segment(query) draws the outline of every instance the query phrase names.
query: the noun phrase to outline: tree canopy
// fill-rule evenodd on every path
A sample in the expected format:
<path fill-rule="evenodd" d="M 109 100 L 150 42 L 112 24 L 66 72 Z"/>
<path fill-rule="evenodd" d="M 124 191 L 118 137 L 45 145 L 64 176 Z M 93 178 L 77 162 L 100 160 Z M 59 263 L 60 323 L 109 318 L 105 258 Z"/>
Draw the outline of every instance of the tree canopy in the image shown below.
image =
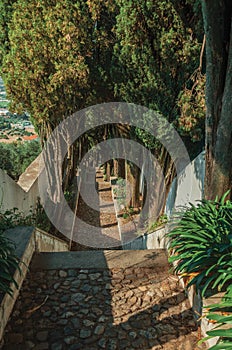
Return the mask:
<path fill-rule="evenodd" d="M 5 170 L 14 180 L 18 180 L 19 177 L 26 169 L 35 159 L 39 155 L 41 151 L 40 145 L 38 141 L 31 141 L 23 143 L 18 141 L 10 144 L 0 143 L 0 155 L 1 153 L 0 162 L 0 169 Z"/>
<path fill-rule="evenodd" d="M 185 116 L 182 112 L 182 127 L 178 121 L 180 114 L 180 106 L 177 102 L 187 82 L 190 87 L 194 84 L 188 80 L 198 66 L 203 32 L 198 20 L 199 8 L 196 13 L 189 3 L 187 20 L 183 21 L 187 3 L 180 6 L 176 1 L 159 0 L 155 2 L 138 0 L 134 1 L 113 0 L 105 2 L 80 0 L 73 2 L 69 0 L 61 1 L 31 0 L 29 1 L 16 1 L 12 9 L 12 3 L 9 1 L 9 21 L 2 46 L 8 43 L 3 60 L 2 71 L 9 98 L 12 102 L 12 109 L 21 111 L 26 110 L 31 113 L 37 125 L 48 124 L 52 128 L 64 117 L 77 110 L 95 103 L 119 100 L 140 104 L 159 111 L 185 133 L 190 131 L 183 120 Z"/>
<path fill-rule="evenodd" d="M 231 1 L 202 0 L 159 0 L 155 1 L 143 0 L 109 0 L 104 2 L 97 0 L 60 1 L 56 0 L 22 1 L 0 0 L 0 8 L 5 9 L 1 12 L 0 21 L 1 35 L 0 39 L 1 61 L 1 71 L 7 90 L 8 97 L 11 101 L 13 110 L 29 112 L 38 128 L 41 138 L 45 138 L 61 120 L 73 112 L 94 104 L 116 100 L 136 103 L 156 110 L 166 117 L 179 131 L 190 152 L 194 149 L 194 141 L 198 152 L 204 138 L 205 102 L 204 88 L 205 84 L 205 70 L 207 66 L 207 131 L 206 147 L 207 155 L 206 191 L 212 197 L 231 187 L 231 133 L 230 100 L 229 96 L 231 89 Z M 142 130 L 130 130 L 130 137 L 134 137 L 151 149 L 154 147 L 154 140 Z M 206 65 L 204 49 L 204 31 L 206 38 Z"/>
<path fill-rule="evenodd" d="M 19 1 L 15 4 L 11 22 L 9 26 L 9 34 L 10 48 L 4 57 L 2 67 L 2 72 L 8 95 L 12 103 L 11 108 L 20 112 L 26 110 L 31 114 L 41 134 L 48 133 L 64 118 L 76 110 L 108 98 L 110 94 L 110 89 L 105 71 L 107 66 L 106 62 L 107 52 L 102 55 L 104 50 L 110 50 L 110 33 L 106 30 L 102 24 L 101 18 L 97 19 L 90 3 L 82 0 L 74 2 L 68 0 L 64 1 L 49 1 L 43 0 L 33 1 Z M 102 5 L 102 12 L 107 11 Z"/>

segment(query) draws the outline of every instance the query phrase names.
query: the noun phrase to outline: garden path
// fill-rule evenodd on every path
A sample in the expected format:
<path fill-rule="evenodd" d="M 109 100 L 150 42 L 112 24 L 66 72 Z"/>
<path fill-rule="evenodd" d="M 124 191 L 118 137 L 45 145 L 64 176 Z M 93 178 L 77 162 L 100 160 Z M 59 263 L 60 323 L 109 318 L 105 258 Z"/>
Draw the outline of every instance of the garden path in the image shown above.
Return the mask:
<path fill-rule="evenodd" d="M 184 290 L 180 286 L 177 278 L 170 273 L 165 251 L 119 251 L 104 251 L 53 253 L 43 253 L 35 257 L 14 308 L 12 315 L 5 332 L 3 350 L 25 350 L 29 349 L 40 350 L 75 350 L 79 349 L 94 350 L 101 349 L 114 350 L 129 349 L 156 350 L 160 349 L 171 350 L 195 350 L 204 348 L 197 345 L 199 338 L 198 327 Z"/>

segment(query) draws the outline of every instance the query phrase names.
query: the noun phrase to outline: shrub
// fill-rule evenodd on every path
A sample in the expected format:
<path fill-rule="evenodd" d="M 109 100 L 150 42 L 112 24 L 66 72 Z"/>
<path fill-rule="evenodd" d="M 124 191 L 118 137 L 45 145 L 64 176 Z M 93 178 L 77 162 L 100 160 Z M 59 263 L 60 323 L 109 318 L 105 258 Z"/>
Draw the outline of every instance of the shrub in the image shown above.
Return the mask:
<path fill-rule="evenodd" d="M 4 236 L 2 231 L 0 231 L 0 267 L 1 265 L 0 272 L 0 292 L 7 293 L 11 295 L 12 295 L 12 288 L 10 287 L 10 283 L 12 282 L 14 283 L 16 287 L 18 287 L 16 282 L 12 276 L 15 269 L 19 269 L 19 261 L 16 255 L 15 254 L 15 248 L 12 242 Z"/>
<path fill-rule="evenodd" d="M 209 295 L 216 291 L 226 290 L 226 292 L 220 303 L 207 306 L 207 313 L 206 317 L 212 322 L 216 322 L 217 326 L 213 329 L 207 332 L 207 337 L 201 340 L 200 343 L 215 337 L 219 337 L 218 343 L 209 349 L 214 350 L 232 349 L 232 308 L 232 201 L 224 201 L 228 193 L 227 191 L 220 201 L 217 200 L 213 201 L 202 200 L 197 206 L 191 205 L 191 208 L 186 210 L 183 216 L 172 231 L 167 234 L 169 241 L 169 250 L 171 254 L 169 261 L 176 264 L 174 270 L 183 277 L 187 276 L 190 277 L 187 287 L 195 284 L 201 293 L 202 297 Z M 226 325 L 226 329 L 220 327 Z"/>
<path fill-rule="evenodd" d="M 203 338 L 199 343 L 201 343 L 207 340 L 211 339 L 215 337 L 220 337 L 218 343 L 210 348 L 210 350 L 215 350 L 232 349 L 232 283 L 228 287 L 226 292 L 220 303 L 207 306 L 207 319 L 212 322 L 212 321 L 217 323 L 217 326 L 213 329 L 207 332 L 207 337 Z M 226 325 L 226 328 L 222 327 Z"/>
<path fill-rule="evenodd" d="M 178 274 L 191 277 L 187 287 L 195 284 L 203 296 L 210 290 L 215 290 L 219 291 L 226 287 L 232 279 L 232 201 L 225 201 L 228 191 L 219 202 L 217 198 L 215 201 L 203 200 L 196 206 L 192 205 L 184 214 L 182 218 L 173 230 L 167 235 L 169 239 L 169 247 L 171 255 L 169 259 L 171 263 L 176 262 L 177 264 L 174 269 Z"/>

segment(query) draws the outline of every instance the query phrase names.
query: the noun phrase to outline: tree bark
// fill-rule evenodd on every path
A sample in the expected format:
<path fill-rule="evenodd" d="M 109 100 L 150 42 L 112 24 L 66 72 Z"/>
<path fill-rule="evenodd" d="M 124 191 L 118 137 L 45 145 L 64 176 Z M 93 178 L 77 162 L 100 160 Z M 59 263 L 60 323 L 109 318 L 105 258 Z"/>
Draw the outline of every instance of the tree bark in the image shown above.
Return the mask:
<path fill-rule="evenodd" d="M 116 177 L 118 177 L 118 159 L 114 159 L 113 162 L 113 167 L 114 171 L 113 169 L 113 175 Z"/>
<path fill-rule="evenodd" d="M 127 180 L 130 184 L 130 191 L 131 198 L 129 203 L 129 207 L 138 208 L 139 208 L 140 204 L 140 195 L 139 191 L 140 177 L 140 169 L 135 165 L 129 162 L 127 162 L 126 171 L 126 176 Z"/>
<path fill-rule="evenodd" d="M 118 177 L 121 178 L 125 179 L 125 160 L 120 158 L 119 160 L 118 158 Z"/>
<path fill-rule="evenodd" d="M 202 7 L 206 40 L 206 99 L 207 112 L 206 115 L 206 162 L 205 185 L 205 197 L 208 199 L 213 199 L 217 196 L 221 197 L 226 191 L 232 188 L 232 161 L 231 157 L 232 143 L 232 101 L 231 97 L 232 87 L 232 34 L 231 30 L 232 12 L 232 4 L 231 0 L 202 0 Z M 230 198 L 232 197 L 230 192 Z"/>

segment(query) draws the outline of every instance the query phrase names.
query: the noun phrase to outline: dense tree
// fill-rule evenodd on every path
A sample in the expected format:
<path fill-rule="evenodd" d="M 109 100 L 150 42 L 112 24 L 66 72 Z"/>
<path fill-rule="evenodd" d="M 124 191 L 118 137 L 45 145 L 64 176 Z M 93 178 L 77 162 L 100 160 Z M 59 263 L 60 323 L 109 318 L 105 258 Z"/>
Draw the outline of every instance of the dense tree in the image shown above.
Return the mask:
<path fill-rule="evenodd" d="M 214 199 L 217 195 L 222 196 L 225 191 L 232 188 L 232 159 L 231 155 L 232 145 L 232 101 L 231 97 L 232 87 L 232 4 L 231 0 L 225 0 L 221 1 L 215 0 L 202 0 L 202 6 L 206 39 L 206 48 L 207 68 L 206 75 L 207 79 L 206 90 L 207 113 L 206 118 L 206 165 L 205 188 L 205 196 L 210 199 Z"/>
<path fill-rule="evenodd" d="M 199 67 L 199 59 L 202 47 L 203 33 L 198 17 L 199 9 L 193 0 L 146 1 L 138 0 L 110 0 L 103 2 L 99 0 L 58 1 L 36 0 L 22 0 L 15 3 L 11 22 L 8 26 L 7 36 L 10 44 L 4 55 L 2 70 L 7 89 L 8 95 L 12 102 L 12 108 L 21 112 L 27 110 L 33 118 L 43 141 L 59 123 L 72 112 L 97 103 L 119 100 L 136 103 L 156 110 L 162 114 L 181 131 L 186 143 L 191 151 L 193 143 L 189 140 L 199 141 L 203 134 L 198 131 L 202 128 L 202 116 L 204 112 L 203 94 L 198 98 L 204 82 Z M 105 139 L 115 135 L 136 140 L 151 150 L 159 160 L 162 166 L 168 189 L 175 173 L 175 168 L 167 150 L 143 130 L 119 126 L 103 128 L 101 132 L 91 133 L 80 138 L 78 151 L 70 147 L 64 166 L 67 170 L 75 167 L 74 155 L 83 155 L 91 145 L 92 140 L 101 141 L 105 130 L 112 131 L 107 133 Z M 126 168 L 134 186 L 133 193 L 137 194 L 131 201 L 138 204 L 138 169 L 131 164 L 129 168 L 122 166 L 122 161 L 119 161 L 119 169 L 122 174 Z M 193 92 L 189 98 L 188 91 Z M 194 107 L 198 105 L 197 113 Z"/>
<path fill-rule="evenodd" d="M 115 55 L 116 59 L 115 72 L 116 90 L 125 100 L 140 104 L 160 111 L 163 115 L 171 120 L 177 116 L 176 103 L 179 93 L 183 88 L 186 81 L 192 74 L 199 64 L 198 59 L 200 49 L 200 45 L 197 39 L 196 34 L 190 26 L 183 22 L 171 1 L 165 1 L 161 0 L 155 1 L 129 1 L 117 0 L 120 7 L 120 12 L 118 16 L 115 31 L 117 38 L 117 43 L 115 46 Z"/>
<path fill-rule="evenodd" d="M 31 141 L 29 142 L 15 142 L 10 144 L 0 143 L 0 155 L 1 153 L 0 162 L 0 169 L 5 170 L 14 180 L 18 180 L 19 177 L 26 169 L 39 154 L 41 151 L 40 145 L 38 141 Z"/>
<path fill-rule="evenodd" d="M 18 112 L 27 111 L 31 114 L 34 123 L 43 142 L 63 119 L 72 113 L 89 105 L 108 101 L 113 99 L 113 88 L 109 78 L 110 58 L 112 54 L 113 36 L 111 32 L 112 23 L 111 12 L 102 2 L 80 0 L 75 2 L 68 0 L 62 1 L 30 0 L 17 2 L 14 7 L 12 20 L 9 26 L 9 35 L 10 49 L 4 57 L 2 68 L 2 72 L 8 96 L 11 101 L 11 109 Z M 64 164 L 65 184 L 70 180 L 74 172 L 77 161 L 76 157 L 78 153 L 74 147 L 70 147 Z M 78 141 L 86 140 L 85 136 Z"/>
<path fill-rule="evenodd" d="M 124 100 L 146 106 L 159 112 L 179 129 L 193 158 L 201 148 L 204 135 L 204 91 L 204 79 L 202 63 L 202 44 L 204 35 L 201 17 L 200 6 L 193 8 L 193 4 L 186 1 L 181 2 L 160 0 L 156 1 L 132 1 L 116 0 L 119 10 L 114 31 L 117 39 L 114 48 L 114 63 L 112 67 L 116 95 L 121 96 Z M 163 170 L 166 183 L 167 193 L 175 174 L 175 169 L 172 159 L 163 146 L 143 130 L 130 130 L 127 137 L 134 139 L 150 149 L 159 161 Z M 133 173 L 137 174 L 136 169 L 131 163 L 131 171 L 127 171 L 134 186 L 133 194 L 137 193 L 137 181 L 133 181 Z M 162 184 L 156 180 L 157 196 L 160 192 Z M 132 202 L 138 203 L 138 198 L 132 198 Z M 160 214 L 160 208 L 157 207 L 157 215 Z M 154 197 L 153 202 L 158 201 Z M 197 142 L 195 146 L 192 141 Z"/>
<path fill-rule="evenodd" d="M 0 0 L 0 66 L 1 64 L 4 56 L 9 52 L 10 48 L 9 35 L 9 25 L 11 21 L 12 17 L 13 9 L 13 4 L 18 0 Z"/>
<path fill-rule="evenodd" d="M 109 32 L 102 28 L 101 18 L 98 19 L 89 4 L 82 0 L 74 2 L 69 0 L 63 1 L 49 1 L 43 0 L 39 1 L 21 1 L 16 4 L 9 33 L 10 47 L 9 53 L 5 56 L 2 69 L 8 95 L 12 102 L 11 108 L 19 111 L 26 110 L 31 113 L 42 137 L 49 133 L 66 116 L 77 110 L 100 101 L 106 101 L 111 98 L 110 89 L 105 71 L 107 54 L 104 49 L 109 52 L 110 40 L 107 36 Z"/>

